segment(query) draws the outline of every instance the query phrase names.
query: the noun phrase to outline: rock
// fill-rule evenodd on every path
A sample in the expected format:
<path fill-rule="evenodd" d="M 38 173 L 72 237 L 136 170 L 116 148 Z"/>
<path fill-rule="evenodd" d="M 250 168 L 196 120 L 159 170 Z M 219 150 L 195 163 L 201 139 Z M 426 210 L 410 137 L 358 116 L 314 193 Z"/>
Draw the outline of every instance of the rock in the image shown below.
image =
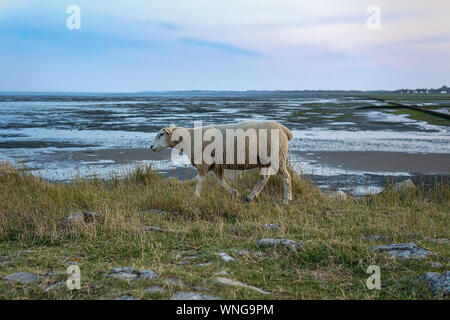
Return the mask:
<path fill-rule="evenodd" d="M 264 295 L 268 295 L 271 293 L 255 287 L 250 285 L 248 285 L 239 281 L 234 280 L 226 278 L 218 277 L 216 280 L 220 283 L 226 285 L 237 286 L 247 288 L 255 291 Z"/>
<path fill-rule="evenodd" d="M 79 225 L 84 223 L 84 216 L 82 213 L 78 212 L 72 212 L 74 213 L 70 213 L 67 217 L 62 220 L 63 227 L 67 228 L 72 226 L 75 225 Z"/>
<path fill-rule="evenodd" d="M 164 293 L 165 291 L 162 287 L 156 286 L 152 286 L 147 288 L 146 287 L 145 292 L 150 293 Z"/>
<path fill-rule="evenodd" d="M 205 294 L 196 293 L 192 292 L 188 292 L 178 291 L 169 299 L 172 300 L 222 300 L 219 297 Z"/>
<path fill-rule="evenodd" d="M 298 250 L 298 248 L 304 245 L 304 243 L 291 240 L 287 239 L 262 239 L 258 241 L 257 245 L 262 248 L 272 247 L 283 246 L 290 249 L 294 252 Z"/>
<path fill-rule="evenodd" d="M 152 271 L 148 270 L 142 270 L 139 275 L 139 279 L 153 279 L 158 278 L 158 275 L 156 274 Z"/>
<path fill-rule="evenodd" d="M 431 252 L 419 247 L 413 243 L 408 243 L 404 244 L 394 244 L 383 246 L 377 246 L 373 248 L 374 251 L 379 252 L 387 252 L 399 259 L 404 260 L 414 258 L 423 258 L 431 254 Z"/>
<path fill-rule="evenodd" d="M 151 209 L 147 211 L 147 213 L 151 213 L 155 214 L 166 215 L 167 213 L 166 211 L 162 210 L 155 209 Z"/>
<path fill-rule="evenodd" d="M 219 272 L 215 273 L 215 275 L 228 275 L 228 272 L 226 270 L 222 270 Z"/>
<path fill-rule="evenodd" d="M 347 195 L 346 193 L 341 190 L 336 190 L 338 191 L 333 192 L 331 195 L 332 198 L 340 199 L 341 200 L 346 200 L 348 196 Z"/>
<path fill-rule="evenodd" d="M 32 273 L 24 272 L 17 272 L 4 277 L 5 280 L 7 280 L 15 282 L 20 282 L 26 284 L 32 283 L 38 281 L 40 277 L 37 275 Z"/>
<path fill-rule="evenodd" d="M 241 250 L 235 249 L 234 251 L 237 255 L 244 256 L 248 256 L 252 255 L 256 257 L 265 255 L 260 251 L 251 252 L 247 250 Z"/>
<path fill-rule="evenodd" d="M 193 290 L 196 291 L 210 291 L 210 289 L 205 287 L 194 287 Z"/>
<path fill-rule="evenodd" d="M 226 262 L 235 261 L 235 259 L 231 256 L 226 253 L 222 252 L 221 253 L 217 253 L 217 255 L 221 257 L 221 259 L 225 261 Z"/>
<path fill-rule="evenodd" d="M 73 212 L 63 219 L 62 222 L 63 227 L 68 228 L 75 225 L 80 225 L 86 223 L 91 223 L 97 221 L 101 219 L 100 215 L 94 212 L 81 213 L 79 212 Z"/>
<path fill-rule="evenodd" d="M 394 183 L 393 190 L 400 191 L 406 190 L 409 189 L 416 189 L 416 187 L 411 179 L 407 179 L 407 180 L 402 181 L 395 184 Z"/>
<path fill-rule="evenodd" d="M 450 296 L 450 271 L 445 271 L 447 272 L 443 275 L 439 273 L 435 272 L 428 272 L 419 278 L 424 281 L 431 290 L 435 296 L 442 296 L 446 297 Z"/>
<path fill-rule="evenodd" d="M 429 262 L 428 265 L 429 266 L 433 268 L 435 268 L 439 269 L 443 267 L 443 264 L 438 262 Z"/>
<path fill-rule="evenodd" d="M 101 219 L 101 216 L 98 214 L 94 212 L 85 212 L 87 213 L 83 213 L 84 217 L 84 221 L 90 223 L 88 222 L 92 222 L 97 221 Z"/>
<path fill-rule="evenodd" d="M 138 300 L 138 299 L 130 295 L 124 295 L 122 296 L 121 296 L 115 299 L 116 300 Z"/>
<path fill-rule="evenodd" d="M 388 240 L 385 236 L 379 235 L 366 235 L 368 236 L 364 236 L 365 241 L 366 240 L 375 241 L 388 241 Z"/>
<path fill-rule="evenodd" d="M 121 279 L 131 281 L 139 279 L 154 279 L 158 277 L 153 271 L 147 270 L 143 270 L 140 272 L 128 267 L 122 267 L 120 268 L 113 268 L 110 273 L 109 277 L 117 279 Z"/>
<path fill-rule="evenodd" d="M 49 286 L 48 285 L 45 289 L 45 292 L 47 292 L 58 288 L 64 286 L 65 283 L 63 282 L 58 282 L 53 284 Z"/>
<path fill-rule="evenodd" d="M 16 171 L 14 167 L 10 162 L 6 161 L 0 161 L 0 174 L 8 174 L 12 173 Z"/>
<path fill-rule="evenodd" d="M 281 224 L 262 224 L 262 228 L 266 230 L 278 230 L 282 228 Z"/>
<path fill-rule="evenodd" d="M 197 266 L 202 267 L 203 266 L 207 266 L 212 264 L 212 262 L 207 262 L 205 263 L 201 263 L 197 264 Z"/>
<path fill-rule="evenodd" d="M 144 228 L 145 232 L 168 232 L 168 230 L 158 227 L 152 226 L 144 225 Z"/>
<path fill-rule="evenodd" d="M 445 238 L 441 238 L 437 239 L 428 239 L 429 241 L 439 244 L 446 244 L 450 243 L 450 240 Z"/>
<path fill-rule="evenodd" d="M 170 286 L 181 286 L 179 287 L 183 286 L 183 282 L 179 279 L 174 278 L 171 278 L 164 280 L 163 283 Z"/>

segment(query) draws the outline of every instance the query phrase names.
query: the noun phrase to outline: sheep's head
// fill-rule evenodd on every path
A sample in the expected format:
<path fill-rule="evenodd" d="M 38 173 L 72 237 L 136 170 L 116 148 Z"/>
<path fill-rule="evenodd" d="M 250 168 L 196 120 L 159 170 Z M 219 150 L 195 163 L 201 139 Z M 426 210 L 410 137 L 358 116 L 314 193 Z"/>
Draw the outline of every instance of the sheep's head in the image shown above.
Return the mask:
<path fill-rule="evenodd" d="M 175 127 L 170 126 L 172 127 L 166 127 L 160 130 L 159 131 L 154 139 L 154 140 L 151 146 L 151 150 L 157 152 L 161 151 L 168 148 L 172 146 L 171 136 L 175 128 Z"/>

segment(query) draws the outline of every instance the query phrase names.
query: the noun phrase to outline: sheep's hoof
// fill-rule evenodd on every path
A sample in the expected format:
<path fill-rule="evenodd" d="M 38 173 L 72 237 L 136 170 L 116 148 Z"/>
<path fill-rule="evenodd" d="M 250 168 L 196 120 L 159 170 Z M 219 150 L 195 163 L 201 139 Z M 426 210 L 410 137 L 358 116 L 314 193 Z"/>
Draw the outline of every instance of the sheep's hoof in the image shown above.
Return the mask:
<path fill-rule="evenodd" d="M 246 202 L 250 202 L 253 200 L 251 198 L 247 197 L 245 199 Z"/>
<path fill-rule="evenodd" d="M 291 200 L 292 199 L 285 199 L 287 200 L 283 200 L 283 204 L 287 205 L 287 203 L 288 205 Z"/>

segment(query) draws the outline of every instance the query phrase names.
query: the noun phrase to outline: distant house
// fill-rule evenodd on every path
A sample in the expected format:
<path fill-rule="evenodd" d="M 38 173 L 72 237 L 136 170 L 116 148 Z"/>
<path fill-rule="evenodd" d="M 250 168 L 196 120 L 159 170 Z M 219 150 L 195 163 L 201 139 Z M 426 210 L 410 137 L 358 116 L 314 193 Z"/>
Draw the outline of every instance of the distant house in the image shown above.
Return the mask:
<path fill-rule="evenodd" d="M 447 91 L 444 91 L 444 90 L 439 93 L 443 94 L 447 94 Z"/>

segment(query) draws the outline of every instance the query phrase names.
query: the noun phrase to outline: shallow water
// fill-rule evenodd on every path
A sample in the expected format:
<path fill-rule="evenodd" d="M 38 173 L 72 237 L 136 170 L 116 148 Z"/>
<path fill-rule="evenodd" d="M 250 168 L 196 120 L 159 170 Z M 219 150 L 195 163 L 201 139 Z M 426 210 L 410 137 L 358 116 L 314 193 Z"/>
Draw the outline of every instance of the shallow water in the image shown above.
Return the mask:
<path fill-rule="evenodd" d="M 103 95 L 99 94 L 77 95 L 0 95 L 0 159 L 6 159 L 15 164 L 21 161 L 31 170 L 50 180 L 69 180 L 77 176 L 107 175 L 114 171 L 121 173 L 130 164 L 117 162 L 113 159 L 97 159 L 93 161 L 75 161 L 71 152 L 105 149 L 129 149 L 149 148 L 155 134 L 160 128 L 171 124 L 192 127 L 194 121 L 201 120 L 204 125 L 251 120 L 274 120 L 282 123 L 292 130 L 294 137 L 290 145 L 292 160 L 297 167 L 310 176 L 323 188 L 349 188 L 354 194 L 378 191 L 387 176 L 407 177 L 418 173 L 387 169 L 380 171 L 342 169 L 335 165 L 329 165 L 318 158 L 311 159 L 307 154 L 321 151 L 354 152 L 368 151 L 377 152 L 395 152 L 425 154 L 450 154 L 450 132 L 448 127 L 432 125 L 425 122 L 412 120 L 405 115 L 397 115 L 388 109 L 374 110 L 357 108 L 383 105 L 380 101 L 359 96 L 303 93 L 225 93 L 186 93 Z M 174 164 L 163 159 L 152 161 L 155 167 L 165 172 L 178 168 L 183 168 L 184 164 L 179 158 Z M 53 159 L 50 155 L 67 151 L 66 158 L 60 156 Z M 447 174 L 449 168 L 444 166 L 439 174 Z M 449 110 L 442 104 L 440 109 Z M 151 160 L 138 160 L 145 163 Z"/>

